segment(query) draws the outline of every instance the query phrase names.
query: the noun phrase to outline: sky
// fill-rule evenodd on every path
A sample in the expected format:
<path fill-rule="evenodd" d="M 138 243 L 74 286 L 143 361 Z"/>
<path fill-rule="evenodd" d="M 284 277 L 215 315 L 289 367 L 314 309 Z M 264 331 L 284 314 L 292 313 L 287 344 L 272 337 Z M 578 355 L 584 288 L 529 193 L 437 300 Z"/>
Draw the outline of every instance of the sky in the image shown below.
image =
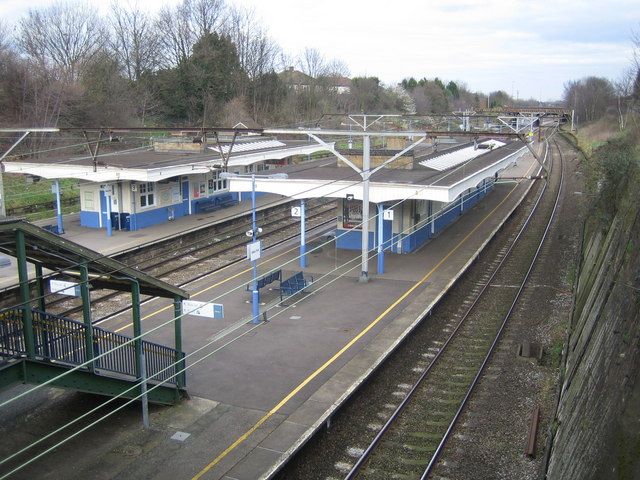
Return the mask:
<path fill-rule="evenodd" d="M 461 0 L 437 1 L 403 0 L 396 2 L 385 0 L 313 0 L 228 0 L 228 2 L 253 10 L 273 39 L 294 59 L 305 47 L 316 48 L 327 60 L 338 59 L 348 66 L 351 76 L 374 75 L 390 86 L 409 76 L 461 81 L 472 91 L 490 92 L 500 89 L 515 97 L 545 100 L 561 99 L 565 82 L 591 75 L 617 80 L 633 63 L 633 34 L 640 35 L 640 2 L 623 0 L 591 1 L 564 0 L 560 1 Z M 14 25 L 31 8 L 49 5 L 52 0 L 0 0 L 0 18 Z M 176 4 L 179 0 L 136 0 L 140 7 L 154 13 L 162 4 Z M 84 0 L 97 6 L 102 14 L 108 14 L 108 1 Z"/>

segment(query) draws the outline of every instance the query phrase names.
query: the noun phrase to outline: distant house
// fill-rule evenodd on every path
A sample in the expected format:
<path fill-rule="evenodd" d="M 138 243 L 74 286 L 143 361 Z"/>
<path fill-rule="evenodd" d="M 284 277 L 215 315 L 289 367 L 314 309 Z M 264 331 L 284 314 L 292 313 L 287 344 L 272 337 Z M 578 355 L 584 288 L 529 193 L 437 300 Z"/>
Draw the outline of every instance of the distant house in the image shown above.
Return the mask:
<path fill-rule="evenodd" d="M 284 84 L 289 88 L 291 88 L 297 91 L 302 90 L 310 90 L 315 82 L 314 78 L 300 71 L 294 69 L 294 67 L 289 67 L 289 68 L 279 73 L 279 75 Z"/>
<path fill-rule="evenodd" d="M 351 81 L 349 78 L 342 76 L 332 76 L 328 78 L 328 82 L 331 88 L 335 90 L 339 94 L 346 94 L 350 93 L 350 89 Z"/>

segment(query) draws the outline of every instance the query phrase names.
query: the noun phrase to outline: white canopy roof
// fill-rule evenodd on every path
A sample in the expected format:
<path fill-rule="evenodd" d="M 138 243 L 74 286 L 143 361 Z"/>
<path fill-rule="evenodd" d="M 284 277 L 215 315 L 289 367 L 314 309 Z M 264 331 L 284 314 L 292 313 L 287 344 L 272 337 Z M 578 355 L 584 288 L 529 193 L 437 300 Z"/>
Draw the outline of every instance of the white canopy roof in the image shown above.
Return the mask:
<path fill-rule="evenodd" d="M 452 175 L 451 182 L 447 181 L 447 174 L 441 175 L 426 183 L 377 182 L 372 180 L 370 184 L 369 198 L 372 203 L 381 203 L 406 199 L 434 200 L 447 203 L 453 201 L 462 193 L 470 188 L 476 187 L 482 180 L 490 177 L 514 162 L 526 153 L 528 149 L 524 146 L 514 151 L 506 151 L 503 157 L 498 156 L 494 162 L 479 169 L 469 168 L 470 173 L 459 179 Z M 363 194 L 363 187 L 358 175 L 352 175 L 353 179 L 343 180 L 296 178 L 293 171 L 288 179 L 265 178 L 255 175 L 256 191 L 278 194 L 297 199 L 314 198 L 343 198 L 347 195 L 352 195 L 356 199 L 362 200 Z M 236 177 L 230 179 L 229 191 L 238 192 L 250 192 L 252 188 L 252 181 L 250 177 Z"/>
<path fill-rule="evenodd" d="M 139 167 L 129 167 L 116 165 L 120 158 L 136 154 L 129 152 L 125 154 L 119 153 L 100 156 L 101 161 L 107 160 L 112 163 L 108 165 L 98 165 L 95 172 L 93 165 L 87 164 L 85 156 L 82 164 L 75 163 L 71 158 L 64 161 L 12 161 L 4 163 L 6 172 L 31 175 L 51 179 L 74 178 L 99 183 L 122 180 L 129 180 L 143 182 L 155 182 L 178 176 L 199 173 L 208 173 L 221 163 L 221 157 L 203 154 L 190 156 L 174 156 L 168 155 L 160 162 L 163 166 L 156 166 L 152 163 Z M 320 151 L 325 151 L 326 147 L 316 144 L 310 144 L 290 146 L 283 146 L 271 144 L 267 147 L 276 147 L 266 150 L 254 151 L 239 152 L 232 155 L 228 163 L 229 168 L 242 167 L 266 160 L 278 160 L 297 155 L 308 155 Z M 137 153 L 148 154 L 148 151 Z"/>

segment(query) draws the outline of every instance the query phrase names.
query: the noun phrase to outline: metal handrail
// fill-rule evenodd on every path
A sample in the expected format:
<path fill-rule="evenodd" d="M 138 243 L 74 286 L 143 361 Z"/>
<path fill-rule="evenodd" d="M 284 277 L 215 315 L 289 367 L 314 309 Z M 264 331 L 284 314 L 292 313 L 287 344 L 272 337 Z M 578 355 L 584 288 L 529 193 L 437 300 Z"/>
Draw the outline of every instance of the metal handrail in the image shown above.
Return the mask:
<path fill-rule="evenodd" d="M 74 365 L 80 365 L 103 352 L 112 351 L 96 360 L 93 367 L 106 371 L 136 377 L 135 347 L 130 337 L 92 325 L 93 352 L 88 356 L 85 333 L 87 328 L 85 324 L 68 318 L 34 309 L 32 309 L 35 352 L 38 358 Z M 143 340 L 142 345 L 145 357 L 148 379 L 154 381 L 164 381 L 175 384 L 178 380 L 175 375 L 175 365 L 177 360 L 184 357 L 184 353 L 163 345 Z M 27 354 L 23 331 L 23 309 L 13 309 L 0 310 L 0 356 L 5 357 L 23 356 Z M 123 344 L 123 348 L 115 348 Z"/>

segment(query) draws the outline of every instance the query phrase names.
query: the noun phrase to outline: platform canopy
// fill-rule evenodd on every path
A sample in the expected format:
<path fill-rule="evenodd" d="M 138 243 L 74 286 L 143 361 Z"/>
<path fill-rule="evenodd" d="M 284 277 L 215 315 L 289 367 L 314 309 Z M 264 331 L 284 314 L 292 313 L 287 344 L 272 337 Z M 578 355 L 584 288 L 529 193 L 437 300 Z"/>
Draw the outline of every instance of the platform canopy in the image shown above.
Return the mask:
<path fill-rule="evenodd" d="M 189 293 L 182 289 L 173 286 L 152 276 L 130 267 L 120 262 L 42 229 L 26 221 L 9 219 L 0 221 L 0 252 L 15 257 L 19 256 L 16 238 L 17 232 L 22 232 L 24 238 L 26 258 L 28 262 L 67 276 L 80 278 L 80 265 L 86 265 L 88 270 L 90 284 L 94 287 L 120 291 L 131 292 L 131 282 L 138 282 L 141 294 L 170 298 L 189 298 Z"/>
<path fill-rule="evenodd" d="M 177 152 L 159 152 L 149 148 L 99 154 L 95 165 L 92 157 L 88 155 L 67 158 L 27 159 L 4 161 L 5 172 L 32 175 L 50 179 L 73 178 L 100 183 L 122 180 L 128 180 L 140 182 L 156 182 L 183 175 L 206 173 L 219 168 L 224 164 L 224 157 L 228 157 L 227 168 L 242 167 L 268 160 L 278 160 L 299 155 L 310 155 L 316 152 L 325 151 L 326 147 L 310 141 L 277 140 L 256 136 L 250 140 L 236 143 L 228 154 L 230 146 L 226 144 L 221 148 L 214 145 L 207 146 L 204 152 L 195 153 Z"/>
<path fill-rule="evenodd" d="M 491 177 L 514 162 L 529 150 L 518 141 L 490 150 L 482 150 L 482 154 L 472 157 L 468 161 L 445 170 L 439 170 L 428 168 L 418 163 L 413 169 L 382 168 L 371 176 L 369 198 L 372 203 L 382 203 L 406 199 L 429 200 L 449 203 L 467 190 L 475 187 L 485 179 Z M 278 194 L 297 199 L 312 198 L 352 198 L 362 200 L 363 190 L 361 178 L 358 173 L 349 168 L 338 166 L 336 159 L 322 159 L 312 162 L 306 162 L 302 165 L 283 168 L 276 170 L 287 174 L 288 178 L 284 179 L 255 177 L 256 191 Z M 251 192 L 253 182 L 249 176 L 230 178 L 230 190 L 234 192 Z M 440 156 L 442 151 L 420 158 L 420 163 L 428 162 L 429 158 Z"/>

